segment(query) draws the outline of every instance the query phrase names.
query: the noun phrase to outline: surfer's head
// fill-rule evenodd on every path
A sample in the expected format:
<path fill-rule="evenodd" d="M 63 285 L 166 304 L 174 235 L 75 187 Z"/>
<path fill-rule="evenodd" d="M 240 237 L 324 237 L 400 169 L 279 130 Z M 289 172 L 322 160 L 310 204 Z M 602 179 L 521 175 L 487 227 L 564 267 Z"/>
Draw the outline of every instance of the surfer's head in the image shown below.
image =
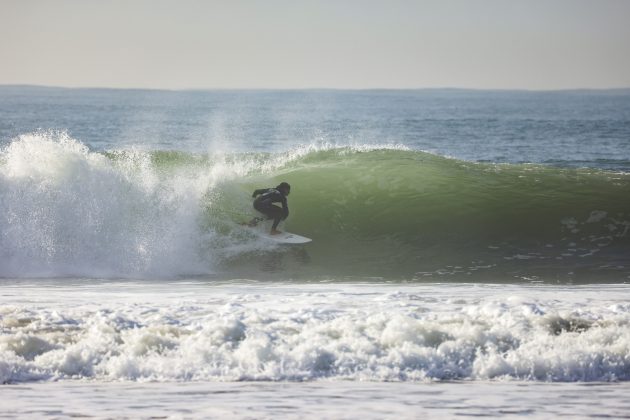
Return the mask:
<path fill-rule="evenodd" d="M 290 186 L 287 182 L 282 182 L 275 188 L 279 191 L 285 196 L 289 195 L 291 187 Z"/>

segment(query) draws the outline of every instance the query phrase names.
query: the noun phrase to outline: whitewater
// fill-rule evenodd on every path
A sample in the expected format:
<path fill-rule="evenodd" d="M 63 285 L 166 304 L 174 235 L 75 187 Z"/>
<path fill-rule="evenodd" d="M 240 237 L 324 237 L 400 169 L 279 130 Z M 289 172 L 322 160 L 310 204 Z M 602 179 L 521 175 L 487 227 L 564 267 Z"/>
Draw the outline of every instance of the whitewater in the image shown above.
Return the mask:
<path fill-rule="evenodd" d="M 448 90 L 410 91 L 236 91 L 198 92 L 0 87 L 0 382 L 4 416 L 186 417 L 219 416 L 365 418 L 475 415 L 592 417 L 626 415 L 630 369 L 630 96 L 626 91 L 494 92 Z M 308 246 L 282 246 L 241 225 L 253 216 L 251 191 L 285 181 L 291 183 L 290 216 L 281 228 L 313 238 Z M 558 402 L 549 398 L 557 391 L 564 396 Z"/>

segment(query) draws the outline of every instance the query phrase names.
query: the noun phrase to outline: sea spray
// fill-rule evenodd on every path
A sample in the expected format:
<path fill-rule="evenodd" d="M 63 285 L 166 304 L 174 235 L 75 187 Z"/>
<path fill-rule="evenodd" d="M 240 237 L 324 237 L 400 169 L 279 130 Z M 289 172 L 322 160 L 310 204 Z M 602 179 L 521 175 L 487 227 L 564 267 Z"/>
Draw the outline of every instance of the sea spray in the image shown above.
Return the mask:
<path fill-rule="evenodd" d="M 0 276 L 111 276 L 176 275 L 181 272 L 192 272 L 205 266 L 197 251 L 204 234 L 198 229 L 200 209 L 199 200 L 207 188 L 207 179 L 200 173 L 191 174 L 182 169 L 168 177 L 162 177 L 155 169 L 148 154 L 137 152 L 125 152 L 125 159 L 111 159 L 102 154 L 89 151 L 87 147 L 62 133 L 38 133 L 19 137 L 2 150 L 0 169 L 0 245 Z"/>

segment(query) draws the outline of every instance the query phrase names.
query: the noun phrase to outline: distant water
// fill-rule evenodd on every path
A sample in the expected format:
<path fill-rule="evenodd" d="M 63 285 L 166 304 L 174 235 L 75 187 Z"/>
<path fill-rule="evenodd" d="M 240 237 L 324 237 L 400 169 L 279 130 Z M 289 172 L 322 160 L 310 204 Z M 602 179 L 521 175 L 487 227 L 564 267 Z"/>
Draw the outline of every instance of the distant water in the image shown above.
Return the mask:
<path fill-rule="evenodd" d="M 447 415 L 483 415 L 507 408 L 459 410 L 482 382 L 489 387 L 502 380 L 529 384 L 539 399 L 548 391 L 542 383 L 629 381 L 630 377 L 630 288 L 630 91 L 517 92 L 449 90 L 387 91 L 165 91 L 49 88 L 0 86 L 0 383 L 60 382 L 54 392 L 70 400 L 76 381 L 107 387 L 110 381 L 165 384 L 159 391 L 169 395 L 178 382 L 208 383 L 217 381 L 316 382 L 324 396 L 347 388 L 338 381 L 371 381 L 368 400 L 386 398 L 390 381 L 412 384 L 451 381 L 449 395 L 460 395 Z M 251 192 L 283 181 L 291 182 L 290 216 L 282 228 L 313 238 L 313 243 L 302 247 L 282 247 L 239 223 L 252 217 Z M 522 413 L 551 413 L 514 390 L 510 407 L 527 406 Z M 48 389 L 33 388 L 21 401 L 38 406 Z M 625 404 L 614 391 L 615 408 L 603 413 L 615 416 Z M 583 412 L 567 406 L 552 412 L 572 417 Z M 288 401 L 290 389 L 271 387 L 281 401 Z M 610 388 L 591 388 L 594 405 Z M 186 415 L 185 408 L 173 402 L 166 411 Z M 129 406 L 115 415 L 134 416 L 133 403 Z M 403 410 L 409 399 L 401 398 L 391 410 Z M 281 415 L 286 410 L 270 407 L 265 416 Z M 10 413 L 26 415 L 18 403 Z M 416 389 L 400 385 L 401 396 Z M 257 400 L 245 393 L 243 405 Z M 339 414 L 333 403 L 323 408 Z M 152 386 L 138 384 L 143 393 Z M 576 387 L 560 388 L 575 394 Z"/>
<path fill-rule="evenodd" d="M 189 152 L 276 152 L 294 149 L 300 145 L 327 143 L 338 145 L 382 145 L 401 144 L 413 149 L 475 162 L 536 163 L 630 171 L 630 90 L 539 92 L 512 91 L 428 90 L 401 90 L 347 91 L 325 90 L 287 91 L 165 91 L 143 90 L 75 89 L 0 86 L 0 142 L 5 144 L 20 135 L 40 129 L 65 130 L 71 136 L 96 151 L 140 147 L 146 150 L 175 150 Z"/>

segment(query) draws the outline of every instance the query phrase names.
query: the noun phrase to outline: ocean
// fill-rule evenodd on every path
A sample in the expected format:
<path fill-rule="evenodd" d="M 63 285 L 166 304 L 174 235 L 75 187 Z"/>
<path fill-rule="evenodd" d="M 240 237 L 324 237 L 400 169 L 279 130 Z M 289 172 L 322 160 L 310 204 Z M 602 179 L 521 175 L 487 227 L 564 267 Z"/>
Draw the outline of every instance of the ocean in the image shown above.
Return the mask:
<path fill-rule="evenodd" d="M 0 85 L 0 384 L 0 414 L 6 417 L 93 417 L 396 418 L 483 416 L 573 417 L 628 417 L 630 377 L 630 91 L 484 91 L 449 89 L 415 90 L 261 90 L 181 91 L 54 88 Z M 251 195 L 255 189 L 274 186 L 283 181 L 290 182 L 289 217 L 280 228 L 314 239 L 305 246 L 284 246 L 241 224 L 255 216 Z"/>

